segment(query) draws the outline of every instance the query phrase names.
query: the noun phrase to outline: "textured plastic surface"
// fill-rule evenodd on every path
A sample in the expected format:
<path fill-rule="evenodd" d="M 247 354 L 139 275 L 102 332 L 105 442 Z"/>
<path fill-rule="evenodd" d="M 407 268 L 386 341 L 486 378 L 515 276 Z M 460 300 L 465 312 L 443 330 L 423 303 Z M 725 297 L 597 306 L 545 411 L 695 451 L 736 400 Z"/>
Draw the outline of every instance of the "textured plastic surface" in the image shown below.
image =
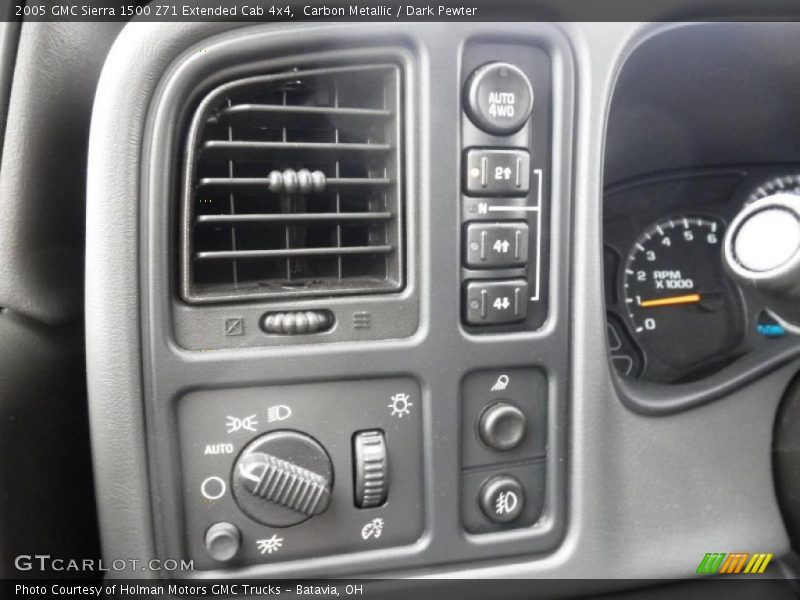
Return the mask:
<path fill-rule="evenodd" d="M 0 177 L 0 305 L 52 326 L 78 322 L 82 316 L 82 294 L 84 215 L 86 152 L 92 101 L 99 73 L 107 52 L 120 28 L 121 24 L 57 23 L 25 23 L 21 28 L 10 92 Z M 5 24 L 2 31 L 12 33 L 16 24 Z M 13 41 L 13 34 L 0 40 L 5 44 Z"/>
<path fill-rule="evenodd" d="M 90 556 L 100 551 L 91 474 L 91 458 L 84 383 L 80 375 L 84 370 L 80 327 L 50 328 L 5 309 L 0 311 L 0 466 L 0 487 L 3 491 L 0 506 L 0 577 L 7 579 L 20 577 L 20 572 L 15 566 L 15 559 L 30 552 L 32 546 L 44 548 L 54 556 Z M 45 564 L 40 576 L 59 577 L 59 572 Z"/>
<path fill-rule="evenodd" d="M 100 550 L 92 483 L 82 335 L 82 266 L 85 159 L 94 85 L 120 24 L 0 22 L 0 144 L 5 149 L 0 175 L 0 365 L 0 578 L 14 578 L 23 573 L 14 567 L 14 559 L 36 547 L 58 556 L 97 556 Z M 43 577 L 64 575 L 49 564 L 36 573 Z M 0 6 L 0 17 L 5 19 L 16 9 L 10 2 Z"/>

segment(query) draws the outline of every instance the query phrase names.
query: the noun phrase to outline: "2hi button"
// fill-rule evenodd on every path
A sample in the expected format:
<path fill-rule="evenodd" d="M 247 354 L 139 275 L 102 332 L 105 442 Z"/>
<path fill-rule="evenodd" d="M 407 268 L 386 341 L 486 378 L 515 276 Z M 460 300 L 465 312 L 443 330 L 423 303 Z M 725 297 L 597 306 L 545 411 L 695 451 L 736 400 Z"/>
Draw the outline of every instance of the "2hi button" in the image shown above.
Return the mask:
<path fill-rule="evenodd" d="M 533 91 L 529 79 L 520 69 L 508 63 L 494 62 L 482 66 L 475 70 L 468 80 L 465 90 L 465 108 L 470 119 L 481 129 L 493 135 L 509 135 L 521 129 L 529 118 L 533 105 Z"/>

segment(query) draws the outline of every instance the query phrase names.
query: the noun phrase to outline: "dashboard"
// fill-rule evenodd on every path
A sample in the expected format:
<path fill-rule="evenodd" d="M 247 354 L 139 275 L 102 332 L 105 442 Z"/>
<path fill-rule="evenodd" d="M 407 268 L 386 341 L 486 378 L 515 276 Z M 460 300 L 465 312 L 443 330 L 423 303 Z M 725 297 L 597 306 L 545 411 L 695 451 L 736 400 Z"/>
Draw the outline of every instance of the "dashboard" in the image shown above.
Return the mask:
<path fill-rule="evenodd" d="M 196 560 L 195 578 L 410 574 L 565 575 L 568 564 L 580 565 L 581 576 L 598 577 L 595 549 L 629 558 L 607 564 L 614 574 L 684 573 L 708 541 L 787 548 L 770 466 L 775 414 L 795 371 L 798 343 L 760 288 L 731 270 L 725 251 L 740 216 L 781 190 L 794 191 L 800 157 L 752 136 L 783 140 L 786 121 L 729 124 L 751 98 L 734 95 L 724 110 L 686 97 L 718 94 L 729 58 L 707 46 L 711 36 L 727 49 L 748 48 L 750 35 L 795 39 L 790 28 L 618 26 L 637 41 L 611 52 L 583 54 L 570 40 L 598 47 L 615 37 L 602 27 L 567 24 L 420 24 L 412 31 L 393 22 L 364 28 L 341 25 L 237 28 L 230 24 L 187 26 L 160 40 L 167 27 L 124 30 L 106 62 L 99 89 L 113 100 L 96 107 L 90 161 L 87 321 L 99 490 L 115 499 L 99 508 L 102 526 L 127 533 L 108 537 L 108 552 L 148 551 Z M 106 330 L 119 314 L 106 300 L 114 289 L 138 288 L 126 309 L 136 316 L 113 340 L 139 348 L 127 364 L 109 365 Z M 122 453 L 130 460 L 137 488 L 156 500 L 144 505 L 113 487 L 118 466 L 102 458 Z M 671 549 L 690 541 L 691 552 L 659 566 L 634 556 L 654 534 Z M 121 139 L 137 139 L 144 151 L 122 169 L 115 158 Z M 608 84 L 591 93 L 575 85 L 587 68 Z M 738 498 L 709 515 L 704 508 L 720 490 Z M 123 229 L 108 229 L 120 206 L 136 206 Z M 747 479 L 727 460 L 745 446 Z M 151 91 L 132 102 L 127 91 L 133 78 Z M 130 427 L 113 433 L 107 415 L 119 413 Z M 151 44 L 163 49 L 137 64 L 138 49 Z M 113 238 L 122 243 L 119 254 L 101 253 Z M 595 98 L 606 98 L 609 112 L 591 110 Z M 730 146 L 746 136 L 750 153 Z"/>
<path fill-rule="evenodd" d="M 517 579 L 519 597 L 552 597 L 551 589 L 528 579 L 581 580 L 573 595 L 639 587 L 645 579 L 701 579 L 711 552 L 770 554 L 769 576 L 792 576 L 800 537 L 800 436 L 800 110 L 800 29 L 796 23 L 554 22 L 371 22 L 137 22 L 126 23 L 23 23 L 18 29 L 0 179 L 0 253 L 0 390 L 0 408 L 15 403 L 0 422 L 0 472 L 14 509 L 0 513 L 0 552 L 17 554 L 34 540 L 63 539 L 63 554 L 177 561 L 177 572 L 122 570 L 113 577 L 224 583 L 291 578 L 364 577 L 414 579 L 415 589 L 436 592 L 439 578 Z M 510 592 L 466 585 L 467 595 Z M 29 477 L 33 464 L 50 476 Z"/>

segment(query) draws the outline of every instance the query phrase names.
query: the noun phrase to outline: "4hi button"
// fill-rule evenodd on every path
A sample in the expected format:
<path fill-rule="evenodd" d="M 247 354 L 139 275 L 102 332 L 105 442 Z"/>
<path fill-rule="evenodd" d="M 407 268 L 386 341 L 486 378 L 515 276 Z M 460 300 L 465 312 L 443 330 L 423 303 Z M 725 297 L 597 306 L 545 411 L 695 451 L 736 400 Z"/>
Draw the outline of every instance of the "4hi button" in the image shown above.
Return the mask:
<path fill-rule="evenodd" d="M 519 481 L 510 476 L 502 475 L 490 479 L 484 483 L 479 494 L 479 502 L 481 509 L 490 520 L 497 523 L 507 523 L 516 519 L 522 512 L 525 500 L 523 488 Z"/>
<path fill-rule="evenodd" d="M 494 62 L 482 66 L 475 70 L 467 82 L 465 92 L 466 97 L 465 106 L 470 119 L 481 129 L 493 135 L 508 135 L 520 130 L 527 121 L 533 106 L 533 92 L 529 79 L 520 69 L 508 63 Z"/>

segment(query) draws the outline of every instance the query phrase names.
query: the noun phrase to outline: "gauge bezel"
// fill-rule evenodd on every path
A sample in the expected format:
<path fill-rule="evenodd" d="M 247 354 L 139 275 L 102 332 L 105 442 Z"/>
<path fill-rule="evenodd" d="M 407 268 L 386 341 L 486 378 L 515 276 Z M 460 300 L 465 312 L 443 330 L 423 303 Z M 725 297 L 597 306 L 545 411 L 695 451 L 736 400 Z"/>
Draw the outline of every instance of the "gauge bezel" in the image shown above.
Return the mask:
<path fill-rule="evenodd" d="M 772 180 L 800 172 L 800 163 L 774 163 L 753 165 L 727 165 L 658 172 L 608 186 L 604 191 L 603 254 L 615 257 L 615 265 L 605 274 L 606 312 L 615 315 L 629 334 L 629 322 L 620 298 L 623 263 L 636 236 L 651 225 L 674 214 L 688 214 L 720 219 L 728 228 L 755 190 Z M 793 336 L 767 338 L 757 333 L 755 325 L 761 310 L 750 293 L 736 286 L 738 299 L 744 311 L 744 335 L 739 346 L 730 354 L 728 362 L 720 364 L 701 377 L 676 383 L 661 383 L 649 380 L 646 372 L 638 378 L 626 377 L 617 372 L 609 357 L 608 367 L 620 398 L 627 408 L 639 414 L 654 416 L 671 414 L 687 410 L 716 400 L 800 356 L 800 345 Z M 634 349 L 645 359 L 637 337 Z"/>

